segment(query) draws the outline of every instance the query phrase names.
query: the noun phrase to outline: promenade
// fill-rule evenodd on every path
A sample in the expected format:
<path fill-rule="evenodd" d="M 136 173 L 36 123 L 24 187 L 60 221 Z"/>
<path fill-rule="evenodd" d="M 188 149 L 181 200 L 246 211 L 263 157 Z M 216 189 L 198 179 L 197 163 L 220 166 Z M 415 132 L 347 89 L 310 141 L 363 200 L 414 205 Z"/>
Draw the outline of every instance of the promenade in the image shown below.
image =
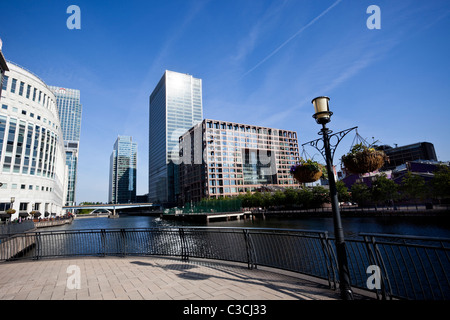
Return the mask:
<path fill-rule="evenodd" d="M 27 300 L 221 300 L 339 300 L 339 290 L 333 291 L 324 284 L 311 281 L 307 278 L 265 268 L 249 270 L 246 265 L 206 260 L 193 260 L 186 262 L 173 258 L 147 257 L 108 257 L 102 258 L 84 257 L 65 259 L 46 259 L 35 261 L 27 261 L 5 262 L 0 264 L 0 299 Z M 75 268 L 79 270 L 79 289 L 75 288 Z"/>

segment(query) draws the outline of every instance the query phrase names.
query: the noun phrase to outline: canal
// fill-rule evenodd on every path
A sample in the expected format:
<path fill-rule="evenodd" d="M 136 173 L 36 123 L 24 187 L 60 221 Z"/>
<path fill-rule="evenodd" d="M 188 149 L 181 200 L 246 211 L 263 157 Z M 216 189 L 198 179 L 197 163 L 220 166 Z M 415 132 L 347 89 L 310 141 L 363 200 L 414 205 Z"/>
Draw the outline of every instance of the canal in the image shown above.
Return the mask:
<path fill-rule="evenodd" d="M 249 220 L 220 221 L 201 224 L 177 221 L 165 220 L 158 217 L 146 216 L 122 215 L 117 219 L 110 219 L 105 217 L 87 218 L 77 218 L 70 224 L 45 229 L 55 230 L 94 229 L 125 228 L 143 228 L 166 227 L 193 226 L 226 227 L 235 227 L 276 228 L 314 230 L 319 230 L 328 231 L 331 236 L 333 235 L 333 219 L 328 217 L 280 218 L 269 218 L 265 219 Z M 422 236 L 450 238 L 450 218 L 439 216 L 422 217 L 414 216 L 409 217 L 401 216 L 393 217 L 342 217 L 342 222 L 345 234 L 345 237 L 351 238 L 356 237 L 360 232 Z"/>

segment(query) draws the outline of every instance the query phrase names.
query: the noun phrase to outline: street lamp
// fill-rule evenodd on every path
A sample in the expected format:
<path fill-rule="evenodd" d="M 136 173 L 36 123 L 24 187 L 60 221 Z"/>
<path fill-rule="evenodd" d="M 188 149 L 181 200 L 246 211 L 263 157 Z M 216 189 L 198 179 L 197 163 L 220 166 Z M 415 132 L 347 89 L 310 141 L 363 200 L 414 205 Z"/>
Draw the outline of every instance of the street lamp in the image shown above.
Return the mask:
<path fill-rule="evenodd" d="M 338 265 L 339 271 L 340 286 L 341 297 L 345 300 L 353 300 L 353 295 L 350 284 L 350 280 L 344 236 L 339 207 L 336 184 L 333 169 L 333 160 L 334 152 L 338 144 L 345 135 L 356 127 L 339 132 L 330 136 L 330 134 L 333 132 L 326 127 L 326 123 L 330 122 L 332 113 L 329 109 L 329 97 L 321 96 L 312 100 L 315 111 L 314 117 L 317 123 L 322 125 L 322 130 L 318 133 L 324 137 L 307 143 L 313 146 L 321 152 L 326 162 L 329 184 L 330 194 L 333 216 Z M 333 152 L 330 143 L 330 137 L 335 135 L 339 141 L 333 145 Z M 323 147 L 318 149 L 318 144 L 319 140 L 323 140 Z"/>
<path fill-rule="evenodd" d="M 325 96 L 321 96 L 312 100 L 312 103 L 314 107 L 315 113 L 313 116 L 318 124 L 325 124 L 331 121 L 331 115 L 333 114 L 329 109 L 329 102 L 330 98 Z"/>

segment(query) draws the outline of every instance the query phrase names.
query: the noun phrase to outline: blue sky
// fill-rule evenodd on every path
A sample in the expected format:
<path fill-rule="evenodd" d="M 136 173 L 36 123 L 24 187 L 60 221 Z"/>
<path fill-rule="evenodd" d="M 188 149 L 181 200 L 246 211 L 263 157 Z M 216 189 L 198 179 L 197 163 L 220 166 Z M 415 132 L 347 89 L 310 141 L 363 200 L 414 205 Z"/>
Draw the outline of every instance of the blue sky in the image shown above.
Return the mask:
<path fill-rule="evenodd" d="M 319 127 L 312 118 L 313 110 L 311 100 L 318 95 L 330 96 L 330 107 L 334 114 L 329 127 L 335 132 L 358 125 L 360 134 L 371 143 L 373 138 L 383 144 L 402 145 L 423 141 L 433 142 L 439 160 L 450 161 L 449 127 L 450 111 L 450 2 L 442 0 L 419 1 L 343 0 L 254 0 L 80 1 L 46 1 L 0 0 L 0 33 L 5 57 L 25 67 L 41 77 L 47 84 L 79 89 L 83 106 L 82 128 L 76 201 L 107 201 L 109 158 L 117 135 L 131 135 L 138 144 L 138 194 L 147 193 L 148 157 L 148 98 L 166 69 L 190 74 L 203 80 L 203 99 L 204 117 L 298 131 L 299 144 L 318 138 Z M 81 8 L 81 30 L 71 30 L 66 27 L 67 7 L 74 4 Z M 381 8 L 381 29 L 368 30 L 366 22 L 370 15 L 365 10 L 373 4 Z M 334 161 L 338 166 L 341 155 L 349 151 L 355 133 L 351 133 L 339 144 Z M 322 160 L 315 150 L 307 147 L 307 153 L 317 159 Z"/>

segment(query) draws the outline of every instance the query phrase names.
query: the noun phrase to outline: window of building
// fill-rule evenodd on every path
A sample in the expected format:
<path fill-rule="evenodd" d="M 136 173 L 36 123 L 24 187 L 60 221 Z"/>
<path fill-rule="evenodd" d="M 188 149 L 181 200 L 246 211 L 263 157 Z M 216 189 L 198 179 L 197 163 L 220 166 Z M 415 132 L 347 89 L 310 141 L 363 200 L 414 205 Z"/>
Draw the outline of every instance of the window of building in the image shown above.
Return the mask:
<path fill-rule="evenodd" d="M 8 76 L 4 75 L 3 77 L 2 84 L 2 90 L 6 90 L 8 81 Z"/>
<path fill-rule="evenodd" d="M 2 109 L 3 109 L 7 110 L 8 108 L 8 106 L 4 104 L 2 104 Z"/>
<path fill-rule="evenodd" d="M 28 203 L 21 202 L 19 206 L 19 210 L 22 211 L 27 211 L 28 207 Z"/>
<path fill-rule="evenodd" d="M 24 84 L 25 86 L 24 82 L 21 81 L 20 83 L 19 90 L 19 95 L 22 96 L 23 94 L 24 88 Z"/>
<path fill-rule="evenodd" d="M 12 79 L 11 87 L 10 91 L 13 93 L 15 93 L 16 89 L 16 87 L 17 79 L 12 78 L 14 79 Z"/>

